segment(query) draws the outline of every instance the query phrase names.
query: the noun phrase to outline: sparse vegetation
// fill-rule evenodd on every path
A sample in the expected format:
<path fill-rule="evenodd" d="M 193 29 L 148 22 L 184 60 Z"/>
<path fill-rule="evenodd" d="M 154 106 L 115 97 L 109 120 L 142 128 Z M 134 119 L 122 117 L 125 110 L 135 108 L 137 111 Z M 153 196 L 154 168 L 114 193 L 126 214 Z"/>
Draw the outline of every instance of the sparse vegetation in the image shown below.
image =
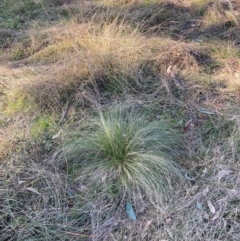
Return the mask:
<path fill-rule="evenodd" d="M 115 240 L 180 240 L 203 241 L 223 240 L 240 241 L 240 215 L 239 211 L 240 195 L 239 166 L 240 148 L 239 100 L 240 80 L 239 17 L 240 3 L 232 0 L 160 0 L 125 0 L 121 1 L 107 0 L 80 1 L 76 0 L 3 0 L 0 4 L 0 203 L 0 241 L 51 240 L 75 241 L 84 240 L 100 241 Z M 137 217 L 136 221 L 129 219 L 125 209 L 127 203 L 132 205 Z"/>

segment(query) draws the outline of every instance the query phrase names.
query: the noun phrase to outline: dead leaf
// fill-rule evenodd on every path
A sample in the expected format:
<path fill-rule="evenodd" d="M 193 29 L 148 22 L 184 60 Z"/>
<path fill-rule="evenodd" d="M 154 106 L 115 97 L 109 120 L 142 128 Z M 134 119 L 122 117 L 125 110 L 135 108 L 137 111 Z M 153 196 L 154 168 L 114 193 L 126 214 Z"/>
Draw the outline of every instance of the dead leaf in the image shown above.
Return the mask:
<path fill-rule="evenodd" d="M 219 181 L 221 181 L 222 178 L 234 172 L 230 170 L 222 170 L 220 171 L 219 171 L 217 176 Z"/>
<path fill-rule="evenodd" d="M 23 181 L 19 180 L 18 183 L 20 185 L 26 181 Z"/>
<path fill-rule="evenodd" d="M 130 202 L 127 202 L 126 205 L 126 213 L 127 213 L 129 218 L 135 221 L 137 220 L 136 217 L 136 215 L 132 205 Z"/>
<path fill-rule="evenodd" d="M 209 216 L 207 212 L 204 211 L 203 213 L 203 217 L 205 220 L 209 220 Z"/>
<path fill-rule="evenodd" d="M 197 201 L 197 208 L 200 210 L 202 210 L 202 204 L 201 203 Z"/>
<path fill-rule="evenodd" d="M 169 66 L 167 70 L 167 72 L 169 75 L 172 71 L 172 66 Z"/>
<path fill-rule="evenodd" d="M 203 108 L 199 108 L 198 111 L 205 114 L 210 115 L 214 115 L 215 113 L 207 110 Z"/>
<path fill-rule="evenodd" d="M 167 217 L 169 218 L 166 218 L 166 224 L 170 224 L 172 221 L 171 217 Z"/>
<path fill-rule="evenodd" d="M 205 167 L 203 171 L 202 170 L 202 175 L 200 176 L 204 177 L 207 173 L 207 171 L 208 171 L 206 167 Z"/>
<path fill-rule="evenodd" d="M 105 181 L 107 177 L 107 174 L 104 174 L 101 179 L 102 179 L 102 182 L 106 182 Z"/>
<path fill-rule="evenodd" d="M 153 220 L 149 220 L 149 222 L 148 220 L 144 228 L 142 233 L 144 234 L 146 233 L 149 228 L 150 225 L 152 224 Z M 142 237 L 143 239 L 145 235 L 143 236 L 142 234 Z"/>
<path fill-rule="evenodd" d="M 220 216 L 220 212 L 218 210 L 215 214 L 210 220 L 213 220 L 211 221 L 218 219 Z"/>
<path fill-rule="evenodd" d="M 74 195 L 73 191 L 69 188 L 66 190 L 66 194 L 67 193 L 69 197 L 74 197 Z"/>
<path fill-rule="evenodd" d="M 186 179 L 191 181 L 195 181 L 195 178 L 189 177 L 189 176 L 186 172 L 185 177 Z"/>
<path fill-rule="evenodd" d="M 184 127 L 183 129 L 185 133 L 186 132 L 193 128 L 194 127 L 193 120 L 191 119 L 188 121 L 187 122 Z"/>
<path fill-rule="evenodd" d="M 42 194 L 38 192 L 35 188 L 29 187 L 27 188 L 26 189 L 36 194 L 40 195 Z"/>
<path fill-rule="evenodd" d="M 209 187 L 207 186 L 203 191 L 203 195 L 206 196 L 209 191 Z"/>
<path fill-rule="evenodd" d="M 57 134 L 52 137 L 52 139 L 54 139 L 58 138 L 62 131 L 62 128 Z"/>
<path fill-rule="evenodd" d="M 183 89 L 183 88 L 180 83 L 180 82 L 172 70 L 174 68 L 171 66 L 169 66 L 167 70 L 167 74 L 171 77 L 175 84 L 179 89 Z"/>
<path fill-rule="evenodd" d="M 211 201 L 209 200 L 207 200 L 207 203 L 210 210 L 212 214 L 215 214 L 216 210 Z"/>

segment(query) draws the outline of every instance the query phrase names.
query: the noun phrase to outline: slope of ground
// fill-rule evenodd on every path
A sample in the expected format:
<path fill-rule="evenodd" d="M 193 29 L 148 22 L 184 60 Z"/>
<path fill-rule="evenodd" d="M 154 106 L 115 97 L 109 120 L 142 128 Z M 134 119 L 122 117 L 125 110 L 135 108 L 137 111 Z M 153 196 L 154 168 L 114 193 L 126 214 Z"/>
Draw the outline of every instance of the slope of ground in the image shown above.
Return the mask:
<path fill-rule="evenodd" d="M 191 241 L 214 240 L 240 240 L 240 179 L 240 100 L 240 4 L 233 0 L 163 0 L 159 1 L 151 0 L 93 0 L 89 1 L 71 0 L 14 0 L 4 1 L 0 4 L 0 221 L 0 241 L 53 240 L 119 240 L 187 240 Z M 129 109 L 130 121 L 111 113 L 119 106 Z M 137 219 L 133 221 L 126 210 L 126 203 L 132 205 Z M 162 169 L 152 164 L 152 159 L 163 165 L 169 161 L 169 165 Z M 131 110 L 140 112 L 131 122 Z M 168 168 L 172 168 L 174 175 L 168 175 Z M 115 165 L 108 166 L 108 159 Z M 108 133 L 103 136 L 102 127 Z M 132 165 L 135 161 L 141 164 L 136 166 Z M 174 180 L 175 174 L 182 177 Z M 145 124 L 151 131 L 146 132 Z M 127 167 L 121 164 L 126 160 Z M 161 190 L 159 195 L 157 187 Z"/>

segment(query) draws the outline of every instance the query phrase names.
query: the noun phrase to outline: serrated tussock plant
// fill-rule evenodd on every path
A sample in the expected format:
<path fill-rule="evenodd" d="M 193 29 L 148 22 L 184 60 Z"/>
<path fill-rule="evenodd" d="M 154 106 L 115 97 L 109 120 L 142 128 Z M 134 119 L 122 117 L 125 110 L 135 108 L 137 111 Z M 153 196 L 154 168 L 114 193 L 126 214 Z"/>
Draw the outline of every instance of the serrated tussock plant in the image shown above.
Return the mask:
<path fill-rule="evenodd" d="M 80 131 L 79 135 L 66 144 L 64 154 L 70 163 L 76 164 L 82 172 L 81 177 L 88 173 L 90 178 L 96 182 L 109 186 L 117 184 L 123 190 L 133 192 L 138 192 L 149 195 L 163 194 L 171 190 L 173 186 L 178 184 L 181 179 L 181 170 L 177 162 L 180 140 L 178 132 L 171 128 L 171 124 L 165 120 L 151 120 L 145 112 L 132 107 L 116 106 L 106 113 L 99 112 L 99 117 L 92 121 L 84 131 Z"/>

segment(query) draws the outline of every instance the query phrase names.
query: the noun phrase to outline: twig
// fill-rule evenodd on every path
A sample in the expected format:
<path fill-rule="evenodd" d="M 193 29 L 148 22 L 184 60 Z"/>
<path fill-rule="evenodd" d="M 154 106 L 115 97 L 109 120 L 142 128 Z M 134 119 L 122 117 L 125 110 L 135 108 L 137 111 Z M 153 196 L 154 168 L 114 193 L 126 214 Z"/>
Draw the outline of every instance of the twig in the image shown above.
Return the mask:
<path fill-rule="evenodd" d="M 62 123 L 64 119 L 67 114 L 67 113 L 70 108 L 70 104 L 68 102 L 67 107 L 63 113 L 61 118 L 59 122 L 60 125 Z"/>
<path fill-rule="evenodd" d="M 77 236 L 85 237 L 89 237 L 92 235 L 81 234 L 79 233 L 67 232 L 67 234 Z"/>

